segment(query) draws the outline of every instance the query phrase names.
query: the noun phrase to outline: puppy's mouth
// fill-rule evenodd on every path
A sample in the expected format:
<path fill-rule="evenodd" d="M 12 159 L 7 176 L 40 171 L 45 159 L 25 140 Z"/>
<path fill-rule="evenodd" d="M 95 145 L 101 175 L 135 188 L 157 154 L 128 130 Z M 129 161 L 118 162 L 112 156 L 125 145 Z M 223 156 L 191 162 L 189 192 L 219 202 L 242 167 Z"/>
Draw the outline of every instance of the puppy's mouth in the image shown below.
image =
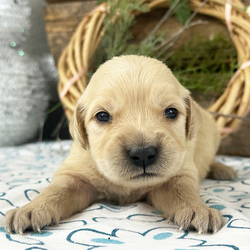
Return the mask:
<path fill-rule="evenodd" d="M 154 173 L 150 173 L 144 172 L 144 173 L 134 176 L 131 178 L 132 180 L 145 179 L 154 178 L 155 177 L 159 177 L 159 174 Z"/>

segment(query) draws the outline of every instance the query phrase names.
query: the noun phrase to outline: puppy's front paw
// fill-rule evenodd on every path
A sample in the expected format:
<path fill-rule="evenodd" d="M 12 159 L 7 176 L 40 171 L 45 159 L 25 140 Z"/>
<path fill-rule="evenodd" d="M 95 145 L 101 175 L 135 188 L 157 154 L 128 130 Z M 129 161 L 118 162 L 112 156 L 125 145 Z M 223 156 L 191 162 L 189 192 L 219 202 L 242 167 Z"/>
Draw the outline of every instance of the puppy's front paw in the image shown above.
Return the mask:
<path fill-rule="evenodd" d="M 184 207 L 181 209 L 177 210 L 177 211 L 173 218 L 175 223 L 179 225 L 181 230 L 183 229 L 185 230 L 191 228 L 195 228 L 198 232 L 198 234 L 210 232 L 216 233 L 221 227 L 222 225 L 222 218 L 221 214 L 218 210 L 204 206 L 200 205 L 201 206 L 193 206 L 195 207 L 188 206 Z"/>
<path fill-rule="evenodd" d="M 41 229 L 45 226 L 53 224 L 58 224 L 59 220 L 60 220 L 59 216 L 56 212 L 56 211 L 47 207 L 35 207 L 29 204 L 27 204 L 27 205 L 20 208 L 13 209 L 7 212 L 5 216 L 5 226 L 6 230 L 10 233 L 16 233 L 23 234 L 26 229 L 31 229 L 37 232 L 41 233 Z"/>

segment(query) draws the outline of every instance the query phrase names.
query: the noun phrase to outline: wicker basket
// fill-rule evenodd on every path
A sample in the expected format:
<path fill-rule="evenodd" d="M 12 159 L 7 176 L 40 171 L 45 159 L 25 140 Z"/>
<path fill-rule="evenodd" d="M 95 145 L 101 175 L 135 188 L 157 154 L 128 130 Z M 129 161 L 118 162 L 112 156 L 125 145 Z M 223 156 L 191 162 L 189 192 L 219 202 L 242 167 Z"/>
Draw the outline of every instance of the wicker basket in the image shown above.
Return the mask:
<path fill-rule="evenodd" d="M 222 0 L 208 0 L 204 2 L 200 0 L 190 0 L 190 5 L 192 10 L 198 10 L 199 13 L 214 17 L 220 20 L 226 24 L 229 30 L 233 42 L 237 50 L 238 56 L 238 61 L 239 69 L 232 78 L 224 92 L 218 99 L 209 109 L 209 111 L 224 114 L 235 115 L 241 117 L 245 117 L 249 110 L 250 96 L 250 17 L 243 11 L 244 5 L 238 0 L 233 0 L 229 3 Z M 90 61 L 94 54 L 100 42 L 103 35 L 103 21 L 105 14 L 106 4 L 102 4 L 93 10 L 90 14 L 85 17 L 79 25 L 70 42 L 60 57 L 58 66 L 60 81 L 59 79 L 58 91 L 67 116 L 69 120 L 71 119 L 76 103 L 84 91 L 87 85 L 87 72 Z M 230 117 L 216 115 L 215 117 L 222 134 L 225 135 L 234 131 L 239 127 L 241 120 Z M 165 8 L 169 7 L 169 0 L 147 0 L 150 10 L 157 8 Z"/>

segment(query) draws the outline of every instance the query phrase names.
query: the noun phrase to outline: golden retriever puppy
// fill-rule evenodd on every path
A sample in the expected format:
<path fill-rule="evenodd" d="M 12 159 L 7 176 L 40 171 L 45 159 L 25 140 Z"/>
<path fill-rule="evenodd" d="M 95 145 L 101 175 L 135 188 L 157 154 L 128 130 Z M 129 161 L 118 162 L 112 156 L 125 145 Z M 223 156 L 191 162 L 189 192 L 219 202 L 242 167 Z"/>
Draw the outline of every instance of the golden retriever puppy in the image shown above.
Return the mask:
<path fill-rule="evenodd" d="M 158 60 L 141 56 L 130 55 L 113 58 L 102 65 L 93 76 L 86 90 L 76 105 L 74 116 L 70 124 L 70 131 L 74 141 L 69 156 L 62 164 L 53 177 L 50 185 L 40 194 L 25 206 L 11 210 L 6 213 L 5 226 L 7 231 L 23 234 L 26 229 L 32 229 L 39 232 L 45 226 L 59 223 L 59 221 L 85 209 L 93 203 L 104 199 L 108 201 L 123 204 L 131 203 L 144 200 L 163 212 L 164 215 L 183 229 L 194 228 L 200 233 L 215 232 L 219 230 L 222 224 L 222 217 L 218 210 L 207 207 L 199 196 L 199 181 L 208 174 L 215 179 L 234 179 L 237 175 L 233 169 L 222 164 L 215 163 L 215 156 L 220 140 L 220 136 L 212 116 L 191 99 L 189 91 L 181 85 L 166 66 Z"/>

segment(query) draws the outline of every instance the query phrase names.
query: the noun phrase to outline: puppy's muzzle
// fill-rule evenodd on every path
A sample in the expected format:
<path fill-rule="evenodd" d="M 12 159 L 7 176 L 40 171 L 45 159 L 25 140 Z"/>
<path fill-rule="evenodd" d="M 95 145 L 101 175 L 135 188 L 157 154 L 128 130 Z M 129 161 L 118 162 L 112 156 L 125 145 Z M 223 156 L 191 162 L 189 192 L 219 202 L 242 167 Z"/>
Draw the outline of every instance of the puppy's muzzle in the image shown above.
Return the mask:
<path fill-rule="evenodd" d="M 145 170 L 148 166 L 153 164 L 155 162 L 156 158 L 157 151 L 155 147 L 153 146 L 148 146 L 150 147 L 142 148 L 130 148 L 132 149 L 128 150 L 128 154 L 133 164 Z"/>

